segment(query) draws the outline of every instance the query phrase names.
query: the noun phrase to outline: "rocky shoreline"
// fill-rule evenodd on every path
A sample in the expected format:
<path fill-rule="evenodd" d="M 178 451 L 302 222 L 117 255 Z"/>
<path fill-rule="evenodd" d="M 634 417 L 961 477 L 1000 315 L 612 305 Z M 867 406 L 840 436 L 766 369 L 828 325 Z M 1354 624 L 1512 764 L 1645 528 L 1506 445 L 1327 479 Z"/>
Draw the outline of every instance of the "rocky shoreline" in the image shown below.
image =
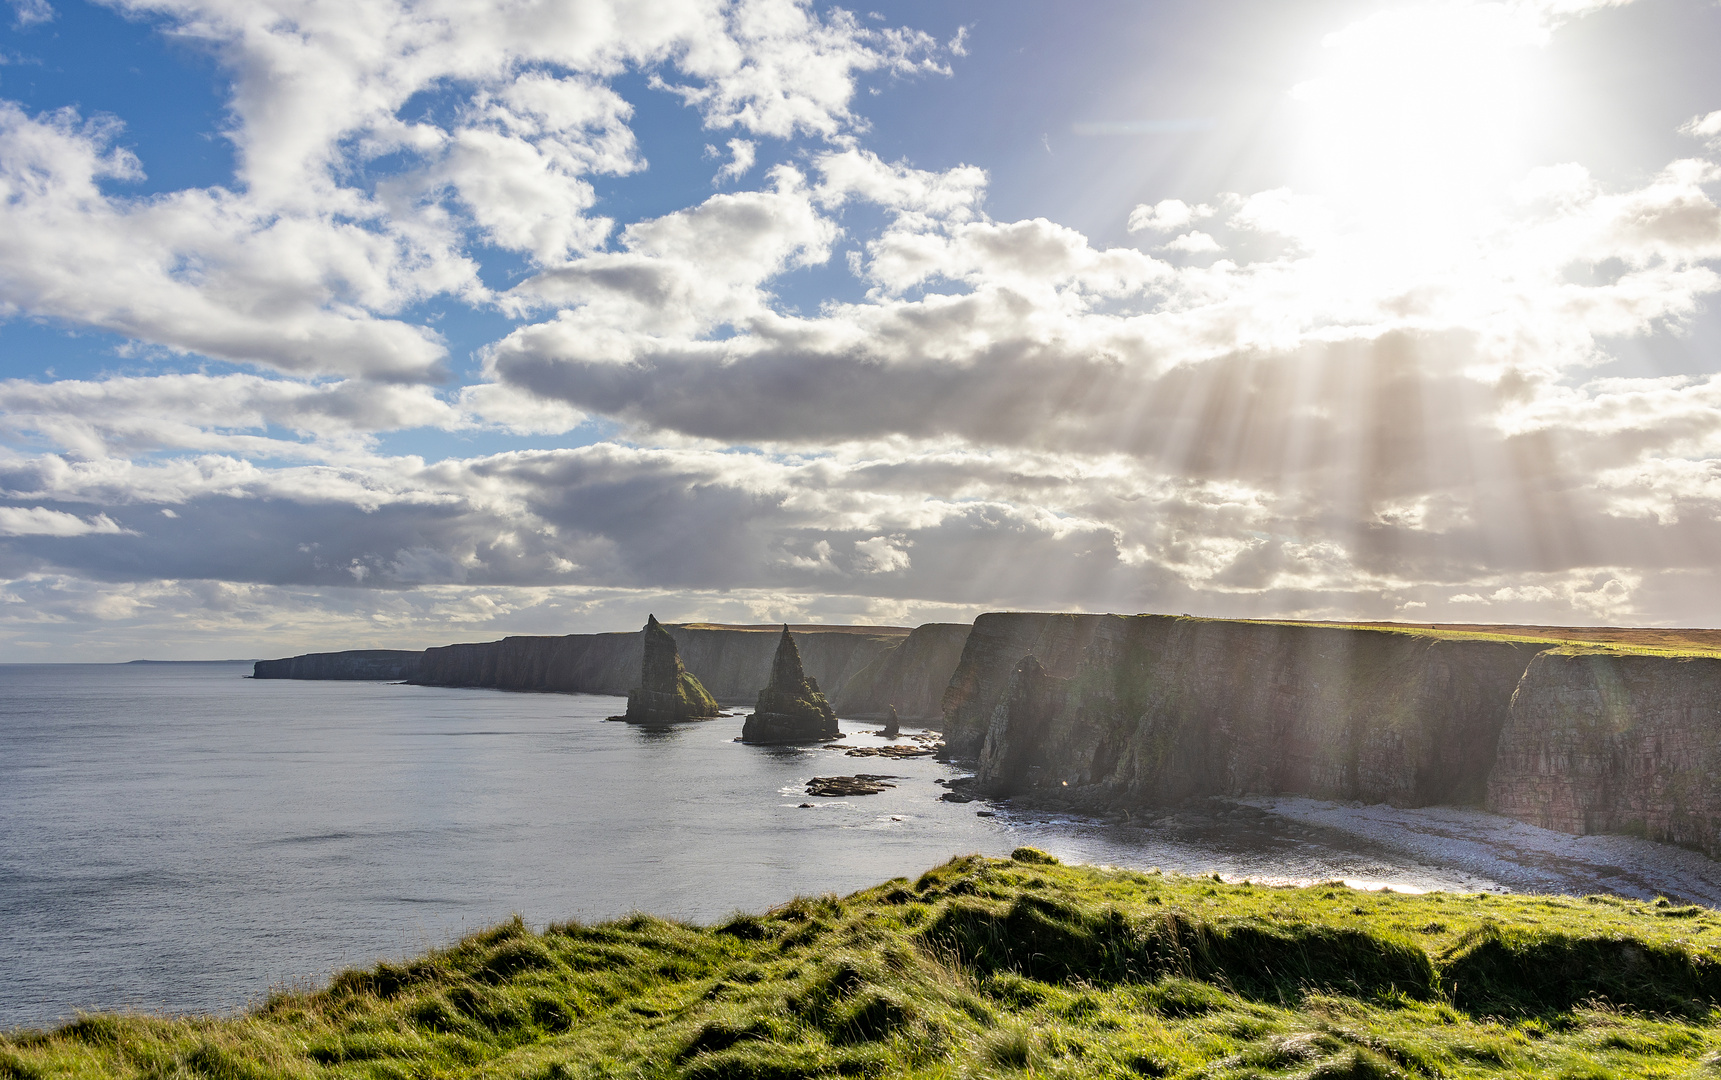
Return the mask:
<path fill-rule="evenodd" d="M 850 756 L 889 758 L 934 753 L 975 766 L 975 780 L 959 796 L 1040 800 L 1100 813 L 1176 805 L 1200 797 L 1298 796 L 1404 807 L 1470 805 L 1575 834 L 1628 833 L 1721 854 L 1721 655 L 1699 631 L 1681 654 L 1677 632 L 1658 631 L 1654 647 L 1637 648 L 1628 630 L 1539 628 L 1458 628 L 1251 622 L 1146 615 L 990 613 L 968 627 L 938 623 L 916 628 L 803 628 L 667 627 L 689 672 L 720 702 L 758 698 L 748 742 L 832 740 L 837 716 L 887 722 L 893 711 L 941 729 L 946 745 L 935 751 L 848 747 Z M 411 653 L 314 654 L 256 665 L 257 678 L 361 678 L 406 672 L 417 683 L 607 693 L 631 690 L 643 659 L 639 633 L 507 640 L 424 652 L 413 672 Z M 780 677 L 774 668 L 788 642 L 797 670 Z"/>

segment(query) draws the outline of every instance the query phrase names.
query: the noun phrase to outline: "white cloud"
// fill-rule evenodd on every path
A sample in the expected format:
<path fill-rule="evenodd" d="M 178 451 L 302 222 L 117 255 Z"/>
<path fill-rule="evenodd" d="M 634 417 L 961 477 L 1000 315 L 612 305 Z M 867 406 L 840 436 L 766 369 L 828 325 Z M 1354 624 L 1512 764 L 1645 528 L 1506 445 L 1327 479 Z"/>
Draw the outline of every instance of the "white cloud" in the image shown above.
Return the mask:
<path fill-rule="evenodd" d="M 440 377 L 445 349 L 435 332 L 399 317 L 408 306 L 441 293 L 479 304 L 490 298 L 469 248 L 474 239 L 551 264 L 602 247 L 614 223 L 597 215 L 590 174 L 624 175 L 645 167 L 628 124 L 633 109 L 607 82 L 630 66 L 668 73 L 711 125 L 780 136 L 803 130 L 838 140 L 856 123 L 848 107 L 861 73 L 940 71 L 937 44 L 913 31 L 863 28 L 838 9 L 824 16 L 797 0 L 601 0 L 572 10 L 429 8 L 376 1 L 335 9 L 301 0 L 134 0 L 125 10 L 161 18 L 177 38 L 207 44 L 232 73 L 236 184 L 131 200 L 112 192 L 148 165 L 113 147 L 118 125 L 61 113 L 30 117 L 15 103 L 0 102 L 0 313 L 44 315 L 178 350 L 297 374 L 423 380 Z M 457 106 L 442 120 L 400 114 L 415 94 L 433 90 L 453 95 Z M 392 155 L 403 162 L 368 191 L 361 182 L 369 164 Z M 736 139 L 732 175 L 741 176 L 752 141 Z"/>
<path fill-rule="evenodd" d="M 1179 236 L 1163 245 L 1161 249 L 1186 254 L 1196 254 L 1215 253 L 1223 250 L 1221 245 L 1210 235 L 1197 229 Z"/>
<path fill-rule="evenodd" d="M 863 541 L 856 541 L 854 545 L 857 552 L 863 557 L 865 571 L 871 573 L 888 573 L 909 568 L 911 561 L 906 548 L 912 543 L 901 535 L 893 537 L 875 536 Z"/>
<path fill-rule="evenodd" d="M 1713 149 L 1717 141 L 1721 139 L 1721 109 L 1702 116 L 1695 117 L 1680 128 L 1681 133 L 1706 140 Z"/>
<path fill-rule="evenodd" d="M 111 121 L 0 110 L 0 290 L 9 314 L 47 316 L 278 373 L 168 374 L 0 383 L 0 588 L 18 625 L 187 625 L 211 642 L 247 620 L 278 620 L 313 646 L 323 624 L 355 643 L 519 629 L 634 625 L 642 597 L 699 617 L 920 618 L 992 607 L 1199 610 L 1210 614 L 1591 620 L 1710 611 L 1721 589 L 1703 554 L 1721 544 L 1721 386 L 1707 376 L 1591 379 L 1622 337 L 1678 330 L 1721 290 L 1717 166 L 1695 158 L 1616 186 L 1572 163 L 1528 172 L 1488 211 L 1442 221 L 1436 243 L 1407 245 L 1390 191 L 1358 204 L 1288 187 L 1137 206 L 1128 225 L 1199 261 L 1102 246 L 1057 221 L 992 219 L 983 168 L 922 169 L 868 152 L 852 102 L 861 76 L 935 72 L 959 48 L 787 0 L 614 2 L 494 11 L 368 4 L 337 10 L 287 0 L 168 0 L 133 7 L 212 47 L 236 80 L 233 114 L 242 170 L 232 186 L 136 198 L 116 194 L 140 171 Z M 653 71 L 729 140 L 718 195 L 644 220 L 611 220 L 598 183 L 647 168 L 617 75 Z M 437 295 L 501 310 L 521 323 L 481 352 L 482 382 L 435 389 L 446 345 L 409 314 Z M 432 459 L 385 452 L 387 433 L 422 428 L 503 438 L 567 433 L 616 432 L 592 446 Z M 796 272 L 827 265 L 842 246 L 856 281 L 843 300 L 785 305 Z M 504 293 L 482 284 L 483 245 L 516 252 L 526 269 Z M 1584 5 L 1524 6 L 1531 38 Z M 807 139 L 765 174 L 755 169 L 764 139 Z M 435 109 L 400 111 L 429 89 Z"/>
<path fill-rule="evenodd" d="M 728 140 L 728 146 L 731 156 L 729 161 L 723 164 L 713 178 L 713 186 L 719 186 L 725 182 L 738 180 L 752 170 L 756 160 L 756 143 L 750 140 L 736 138 Z M 707 146 L 707 156 L 717 156 L 715 148 Z"/>
<path fill-rule="evenodd" d="M 53 7 L 45 0 L 10 0 L 15 13 L 14 20 L 18 29 L 25 29 L 53 21 L 55 14 Z"/>
<path fill-rule="evenodd" d="M 1210 206 L 1203 204 L 1193 206 L 1179 199 L 1166 199 L 1152 205 L 1142 204 L 1135 207 L 1128 217 L 1128 228 L 1130 232 L 1146 231 L 1171 232 L 1185 228 L 1197 221 L 1212 217 L 1216 211 Z"/>
<path fill-rule="evenodd" d="M 99 514 L 87 519 L 68 512 L 52 510 L 38 506 L 29 508 L 0 506 L 0 536 L 22 537 L 33 536 L 64 538 L 97 534 L 115 535 L 128 533 L 105 514 Z"/>

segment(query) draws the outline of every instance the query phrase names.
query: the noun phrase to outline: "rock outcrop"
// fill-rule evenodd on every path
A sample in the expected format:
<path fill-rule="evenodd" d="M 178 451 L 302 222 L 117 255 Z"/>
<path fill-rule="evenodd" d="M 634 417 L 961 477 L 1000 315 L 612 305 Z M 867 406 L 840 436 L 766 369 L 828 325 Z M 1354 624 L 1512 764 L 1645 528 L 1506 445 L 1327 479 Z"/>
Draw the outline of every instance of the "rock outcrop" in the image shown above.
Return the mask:
<path fill-rule="evenodd" d="M 860 720 L 882 719 L 888 708 L 894 706 L 902 716 L 918 722 L 942 719 L 942 697 L 961 658 L 971 628 L 966 624 L 932 623 L 916 627 L 911 634 L 879 655 L 842 684 L 826 681 L 822 684 L 841 688 L 830 697 L 839 715 Z"/>
<path fill-rule="evenodd" d="M 695 677 L 684 669 L 674 638 L 650 615 L 643 633 L 643 650 L 641 685 L 629 691 L 627 711 L 624 718 L 629 723 L 658 724 L 710 718 L 719 715 L 718 704 Z"/>
<path fill-rule="evenodd" d="M 1697 848 L 1721 858 L 1721 659 L 1622 654 L 1581 648 L 1544 651 L 1531 662 L 1514 695 L 1488 788 L 1489 809 L 1539 826 L 1575 834 L 1626 833 Z"/>
<path fill-rule="evenodd" d="M 1026 627 L 997 626 L 1012 616 L 986 616 L 978 621 L 963 663 L 982 656 L 987 666 L 958 671 L 947 700 L 956 721 L 989 701 L 991 708 L 979 749 L 976 788 L 994 795 L 1036 793 L 1084 805 L 1111 807 L 1173 803 L 1193 796 L 1289 793 L 1408 806 L 1481 802 L 1514 689 L 1534 653 L 1552 646 L 1490 641 L 1457 641 L 1403 632 L 1146 616 L 1065 617 L 1061 625 L 1042 616 L 1021 616 Z M 974 642 L 1019 641 L 1029 636 L 1051 641 L 1066 667 L 1061 674 L 1049 663 L 1016 663 L 1006 679 L 994 672 L 993 646 L 978 652 Z M 1084 639 L 1087 644 L 1071 664 L 1068 647 Z M 947 734 L 964 729 L 947 719 Z"/>
<path fill-rule="evenodd" d="M 420 651 L 386 650 L 357 650 L 343 652 L 307 654 L 283 659 L 256 661 L 253 678 L 266 679 L 381 681 L 408 681 L 417 677 L 424 654 Z"/>
<path fill-rule="evenodd" d="M 883 737 L 894 738 L 900 736 L 900 718 L 894 704 L 889 707 L 888 713 L 880 733 Z"/>
<path fill-rule="evenodd" d="M 759 693 L 755 711 L 743 723 L 742 741 L 749 743 L 798 743 L 833 738 L 839 734 L 836 715 L 813 678 L 806 676 L 795 640 L 784 626 L 774 659 L 769 683 Z"/>

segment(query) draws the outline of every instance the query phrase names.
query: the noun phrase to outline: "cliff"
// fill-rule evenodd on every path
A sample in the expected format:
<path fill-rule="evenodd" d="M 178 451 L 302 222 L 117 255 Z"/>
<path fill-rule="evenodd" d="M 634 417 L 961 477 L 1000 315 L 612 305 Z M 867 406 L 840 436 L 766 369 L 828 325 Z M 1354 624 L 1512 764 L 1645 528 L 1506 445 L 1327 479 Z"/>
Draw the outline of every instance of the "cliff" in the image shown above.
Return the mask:
<path fill-rule="evenodd" d="M 988 615 L 978 620 L 945 701 L 947 741 L 971 745 L 980 715 L 977 789 L 992 795 L 1039 793 L 1082 805 L 1123 806 L 1171 803 L 1193 796 L 1289 793 L 1408 806 L 1480 802 L 1514 690 L 1531 657 L 1549 644 L 1428 637 L 1402 632 L 1148 616 Z M 1047 652 L 1030 667 L 1003 658 L 1030 639 Z"/>
<path fill-rule="evenodd" d="M 780 633 L 779 628 L 742 629 L 693 626 L 670 628 L 677 640 L 684 663 L 721 702 L 750 703 L 769 682 Z M 882 627 L 854 628 L 843 627 L 820 630 L 805 628 L 790 630 L 806 674 L 833 692 L 840 692 L 850 678 L 910 634 L 907 628 Z"/>
<path fill-rule="evenodd" d="M 640 632 L 553 636 L 525 636 L 427 649 L 423 652 L 352 652 L 320 654 L 257 662 L 258 678 L 339 679 L 397 678 L 427 686 L 480 687 L 506 690 L 624 695 L 637 686 L 644 655 Z M 694 625 L 665 627 L 676 641 L 682 663 L 718 701 L 750 704 L 769 680 L 779 629 Z M 803 627 L 791 629 L 807 672 L 823 686 L 841 688 L 857 673 L 911 634 L 906 627 Z M 347 673 L 383 670 L 363 657 L 399 657 L 400 674 Z"/>
<path fill-rule="evenodd" d="M 960 659 L 940 699 L 947 748 L 952 757 L 972 758 L 978 755 L 995 707 L 1018 661 L 1032 654 L 1048 672 L 1062 677 L 1072 674 L 1101 622 L 1117 616 L 1040 613 L 989 613 L 978 616 L 966 637 Z"/>
<path fill-rule="evenodd" d="M 884 651 L 846 681 L 832 701 L 840 716 L 858 719 L 884 719 L 893 705 L 900 718 L 918 722 L 941 719 L 943 695 L 960 661 L 971 629 L 968 624 L 930 623 L 918 627 L 904 639 Z"/>
<path fill-rule="evenodd" d="M 344 652 L 307 654 L 284 659 L 258 661 L 254 666 L 254 678 L 263 679 L 399 681 L 415 679 L 424 653 L 415 651 L 389 650 L 365 650 Z"/>
<path fill-rule="evenodd" d="M 546 637 L 511 637 L 491 642 L 458 644 L 427 649 L 418 675 L 410 681 L 423 685 L 453 687 L 479 687 L 510 690 L 624 695 L 636 685 L 644 657 L 641 632 Z"/>
<path fill-rule="evenodd" d="M 1488 788 L 1489 809 L 1533 824 L 1570 833 L 1627 833 L 1698 848 L 1721 858 L 1721 659 L 1623 654 L 1578 648 L 1543 651 L 1530 664 L 1514 696 Z"/>

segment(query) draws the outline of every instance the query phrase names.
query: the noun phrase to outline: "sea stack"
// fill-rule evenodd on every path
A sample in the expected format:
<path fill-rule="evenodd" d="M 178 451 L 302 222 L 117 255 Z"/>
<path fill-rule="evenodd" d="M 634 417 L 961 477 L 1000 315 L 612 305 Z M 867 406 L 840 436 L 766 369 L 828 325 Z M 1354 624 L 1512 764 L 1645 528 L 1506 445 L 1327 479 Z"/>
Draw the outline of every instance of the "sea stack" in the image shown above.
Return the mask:
<path fill-rule="evenodd" d="M 900 721 L 895 704 L 890 704 L 887 719 L 881 732 L 882 737 L 895 738 L 900 735 Z"/>
<path fill-rule="evenodd" d="M 805 674 L 797 647 L 785 624 L 774 660 L 769 684 L 759 694 L 756 711 L 745 720 L 741 740 L 747 743 L 792 743 L 834 738 L 838 735 L 837 717 L 814 680 Z"/>
<path fill-rule="evenodd" d="M 643 630 L 644 646 L 641 686 L 629 692 L 625 720 L 630 723 L 657 724 L 715 717 L 720 711 L 716 702 L 697 679 L 683 667 L 675 640 L 652 615 Z"/>

